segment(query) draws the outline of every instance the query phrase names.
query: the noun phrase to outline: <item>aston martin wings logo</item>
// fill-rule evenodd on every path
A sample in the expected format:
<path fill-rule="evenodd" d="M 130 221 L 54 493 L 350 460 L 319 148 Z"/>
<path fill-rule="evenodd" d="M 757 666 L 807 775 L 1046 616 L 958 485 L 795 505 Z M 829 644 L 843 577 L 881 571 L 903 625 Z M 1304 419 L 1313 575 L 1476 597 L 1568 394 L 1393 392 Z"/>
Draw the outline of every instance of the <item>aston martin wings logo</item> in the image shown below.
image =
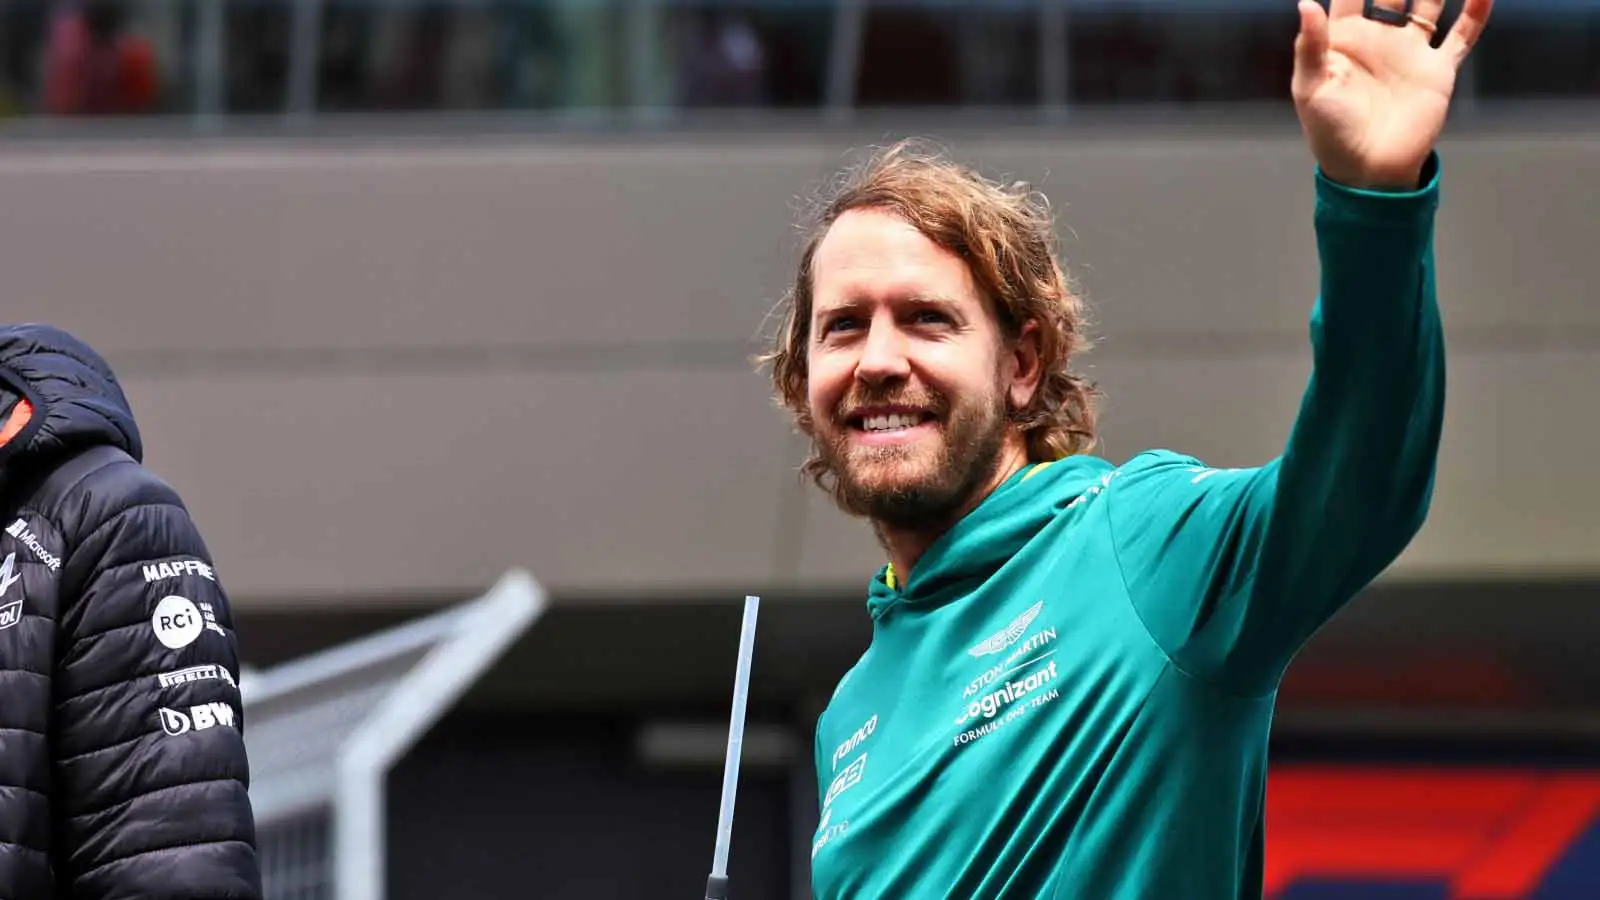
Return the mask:
<path fill-rule="evenodd" d="M 1017 642 L 1023 635 L 1028 627 L 1042 611 L 1043 601 L 1039 601 L 1015 619 L 1004 629 L 996 633 L 968 650 L 969 654 L 977 658 L 1002 652 Z"/>

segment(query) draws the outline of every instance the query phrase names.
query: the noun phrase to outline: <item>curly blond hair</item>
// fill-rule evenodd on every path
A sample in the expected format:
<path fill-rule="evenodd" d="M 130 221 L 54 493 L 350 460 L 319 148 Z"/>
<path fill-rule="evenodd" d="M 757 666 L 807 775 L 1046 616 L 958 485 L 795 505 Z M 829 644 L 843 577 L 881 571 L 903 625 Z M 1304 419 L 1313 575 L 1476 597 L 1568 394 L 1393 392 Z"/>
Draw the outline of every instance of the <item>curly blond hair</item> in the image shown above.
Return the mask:
<path fill-rule="evenodd" d="M 1089 345 L 1086 310 L 1060 262 L 1050 205 L 1043 195 L 1023 182 L 999 183 L 922 141 L 909 139 L 875 151 L 862 164 L 842 172 L 802 223 L 806 240 L 794 281 L 779 307 L 780 324 L 770 349 L 759 361 L 769 365 L 778 403 L 792 412 L 798 429 L 811 436 L 814 419 L 807 403 L 808 347 L 813 299 L 813 261 L 817 248 L 833 223 L 848 210 L 877 209 L 898 216 L 941 247 L 964 260 L 998 317 L 1002 334 L 1014 341 L 1027 321 L 1037 322 L 1042 378 L 1029 406 L 1010 412 L 1011 424 L 1024 434 L 1030 461 L 1047 461 L 1089 451 L 1095 446 L 1098 389 L 1070 366 Z M 827 461 L 814 449 L 802 470 L 826 490 L 838 493 Z"/>

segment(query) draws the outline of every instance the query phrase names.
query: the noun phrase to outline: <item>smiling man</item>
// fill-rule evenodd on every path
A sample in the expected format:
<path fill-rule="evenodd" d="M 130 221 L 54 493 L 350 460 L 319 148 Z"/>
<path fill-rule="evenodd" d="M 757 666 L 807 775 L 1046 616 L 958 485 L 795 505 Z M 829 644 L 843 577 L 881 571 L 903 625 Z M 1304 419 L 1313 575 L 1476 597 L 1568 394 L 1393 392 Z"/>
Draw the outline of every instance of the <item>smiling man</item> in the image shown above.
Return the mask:
<path fill-rule="evenodd" d="M 1093 456 L 1095 393 L 1070 367 L 1083 346 L 1082 311 L 1056 258 L 1048 208 L 1026 187 L 998 185 L 942 158 L 900 145 L 872 159 L 820 210 L 771 360 L 777 391 L 815 447 L 805 469 L 847 512 L 870 519 L 890 560 L 868 587 L 873 639 L 818 721 L 815 750 L 822 812 L 811 855 L 816 898 L 1049 898 L 1230 900 L 1261 895 L 1267 742 L 1277 686 L 1296 652 L 1336 611 L 1396 558 L 1423 524 L 1430 499 L 1443 413 L 1445 366 L 1431 244 L 1441 168 L 1435 151 L 1459 68 L 1485 26 L 1492 0 L 1469 0 L 1449 35 L 1437 36 L 1441 0 L 1419 0 L 1406 10 L 1335 0 L 1329 10 L 1303 1 L 1291 92 L 1316 165 L 1314 226 L 1323 274 L 1311 326 L 1314 371 L 1281 456 L 1255 468 L 1220 471 L 1175 451 L 1147 451 L 1118 466 Z"/>

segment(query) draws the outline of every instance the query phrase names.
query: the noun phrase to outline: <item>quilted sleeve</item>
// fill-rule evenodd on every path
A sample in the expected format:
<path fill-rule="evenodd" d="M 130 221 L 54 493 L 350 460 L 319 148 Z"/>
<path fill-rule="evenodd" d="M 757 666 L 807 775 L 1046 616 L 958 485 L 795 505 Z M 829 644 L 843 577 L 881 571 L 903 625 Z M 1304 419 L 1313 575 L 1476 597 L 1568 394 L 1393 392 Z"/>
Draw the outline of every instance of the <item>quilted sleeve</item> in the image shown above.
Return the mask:
<path fill-rule="evenodd" d="M 61 634 L 55 681 L 55 864 L 61 897 L 86 900 L 258 900 L 261 894 L 238 677 L 238 657 L 228 602 L 201 536 L 174 491 L 135 465 L 101 469 L 78 493 L 85 527 L 64 565 Z"/>

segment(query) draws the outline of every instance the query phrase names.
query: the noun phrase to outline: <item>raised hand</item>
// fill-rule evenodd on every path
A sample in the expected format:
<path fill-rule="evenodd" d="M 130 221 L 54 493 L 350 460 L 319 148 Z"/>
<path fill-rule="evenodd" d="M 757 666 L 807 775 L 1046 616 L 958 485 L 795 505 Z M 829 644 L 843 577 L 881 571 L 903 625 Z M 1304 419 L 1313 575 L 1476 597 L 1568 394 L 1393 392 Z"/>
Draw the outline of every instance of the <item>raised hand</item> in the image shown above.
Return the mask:
<path fill-rule="evenodd" d="M 1412 189 L 1418 186 L 1422 168 L 1443 130 L 1458 71 L 1485 27 L 1494 0 L 1466 0 L 1461 14 L 1437 49 L 1432 44 L 1444 0 L 1412 0 L 1409 16 L 1400 9 L 1406 0 L 1375 0 L 1375 18 L 1365 14 L 1367 0 L 1332 0 L 1328 12 L 1315 0 L 1299 0 L 1301 23 L 1291 92 L 1301 123 L 1316 160 L 1328 178 L 1358 188 Z"/>

